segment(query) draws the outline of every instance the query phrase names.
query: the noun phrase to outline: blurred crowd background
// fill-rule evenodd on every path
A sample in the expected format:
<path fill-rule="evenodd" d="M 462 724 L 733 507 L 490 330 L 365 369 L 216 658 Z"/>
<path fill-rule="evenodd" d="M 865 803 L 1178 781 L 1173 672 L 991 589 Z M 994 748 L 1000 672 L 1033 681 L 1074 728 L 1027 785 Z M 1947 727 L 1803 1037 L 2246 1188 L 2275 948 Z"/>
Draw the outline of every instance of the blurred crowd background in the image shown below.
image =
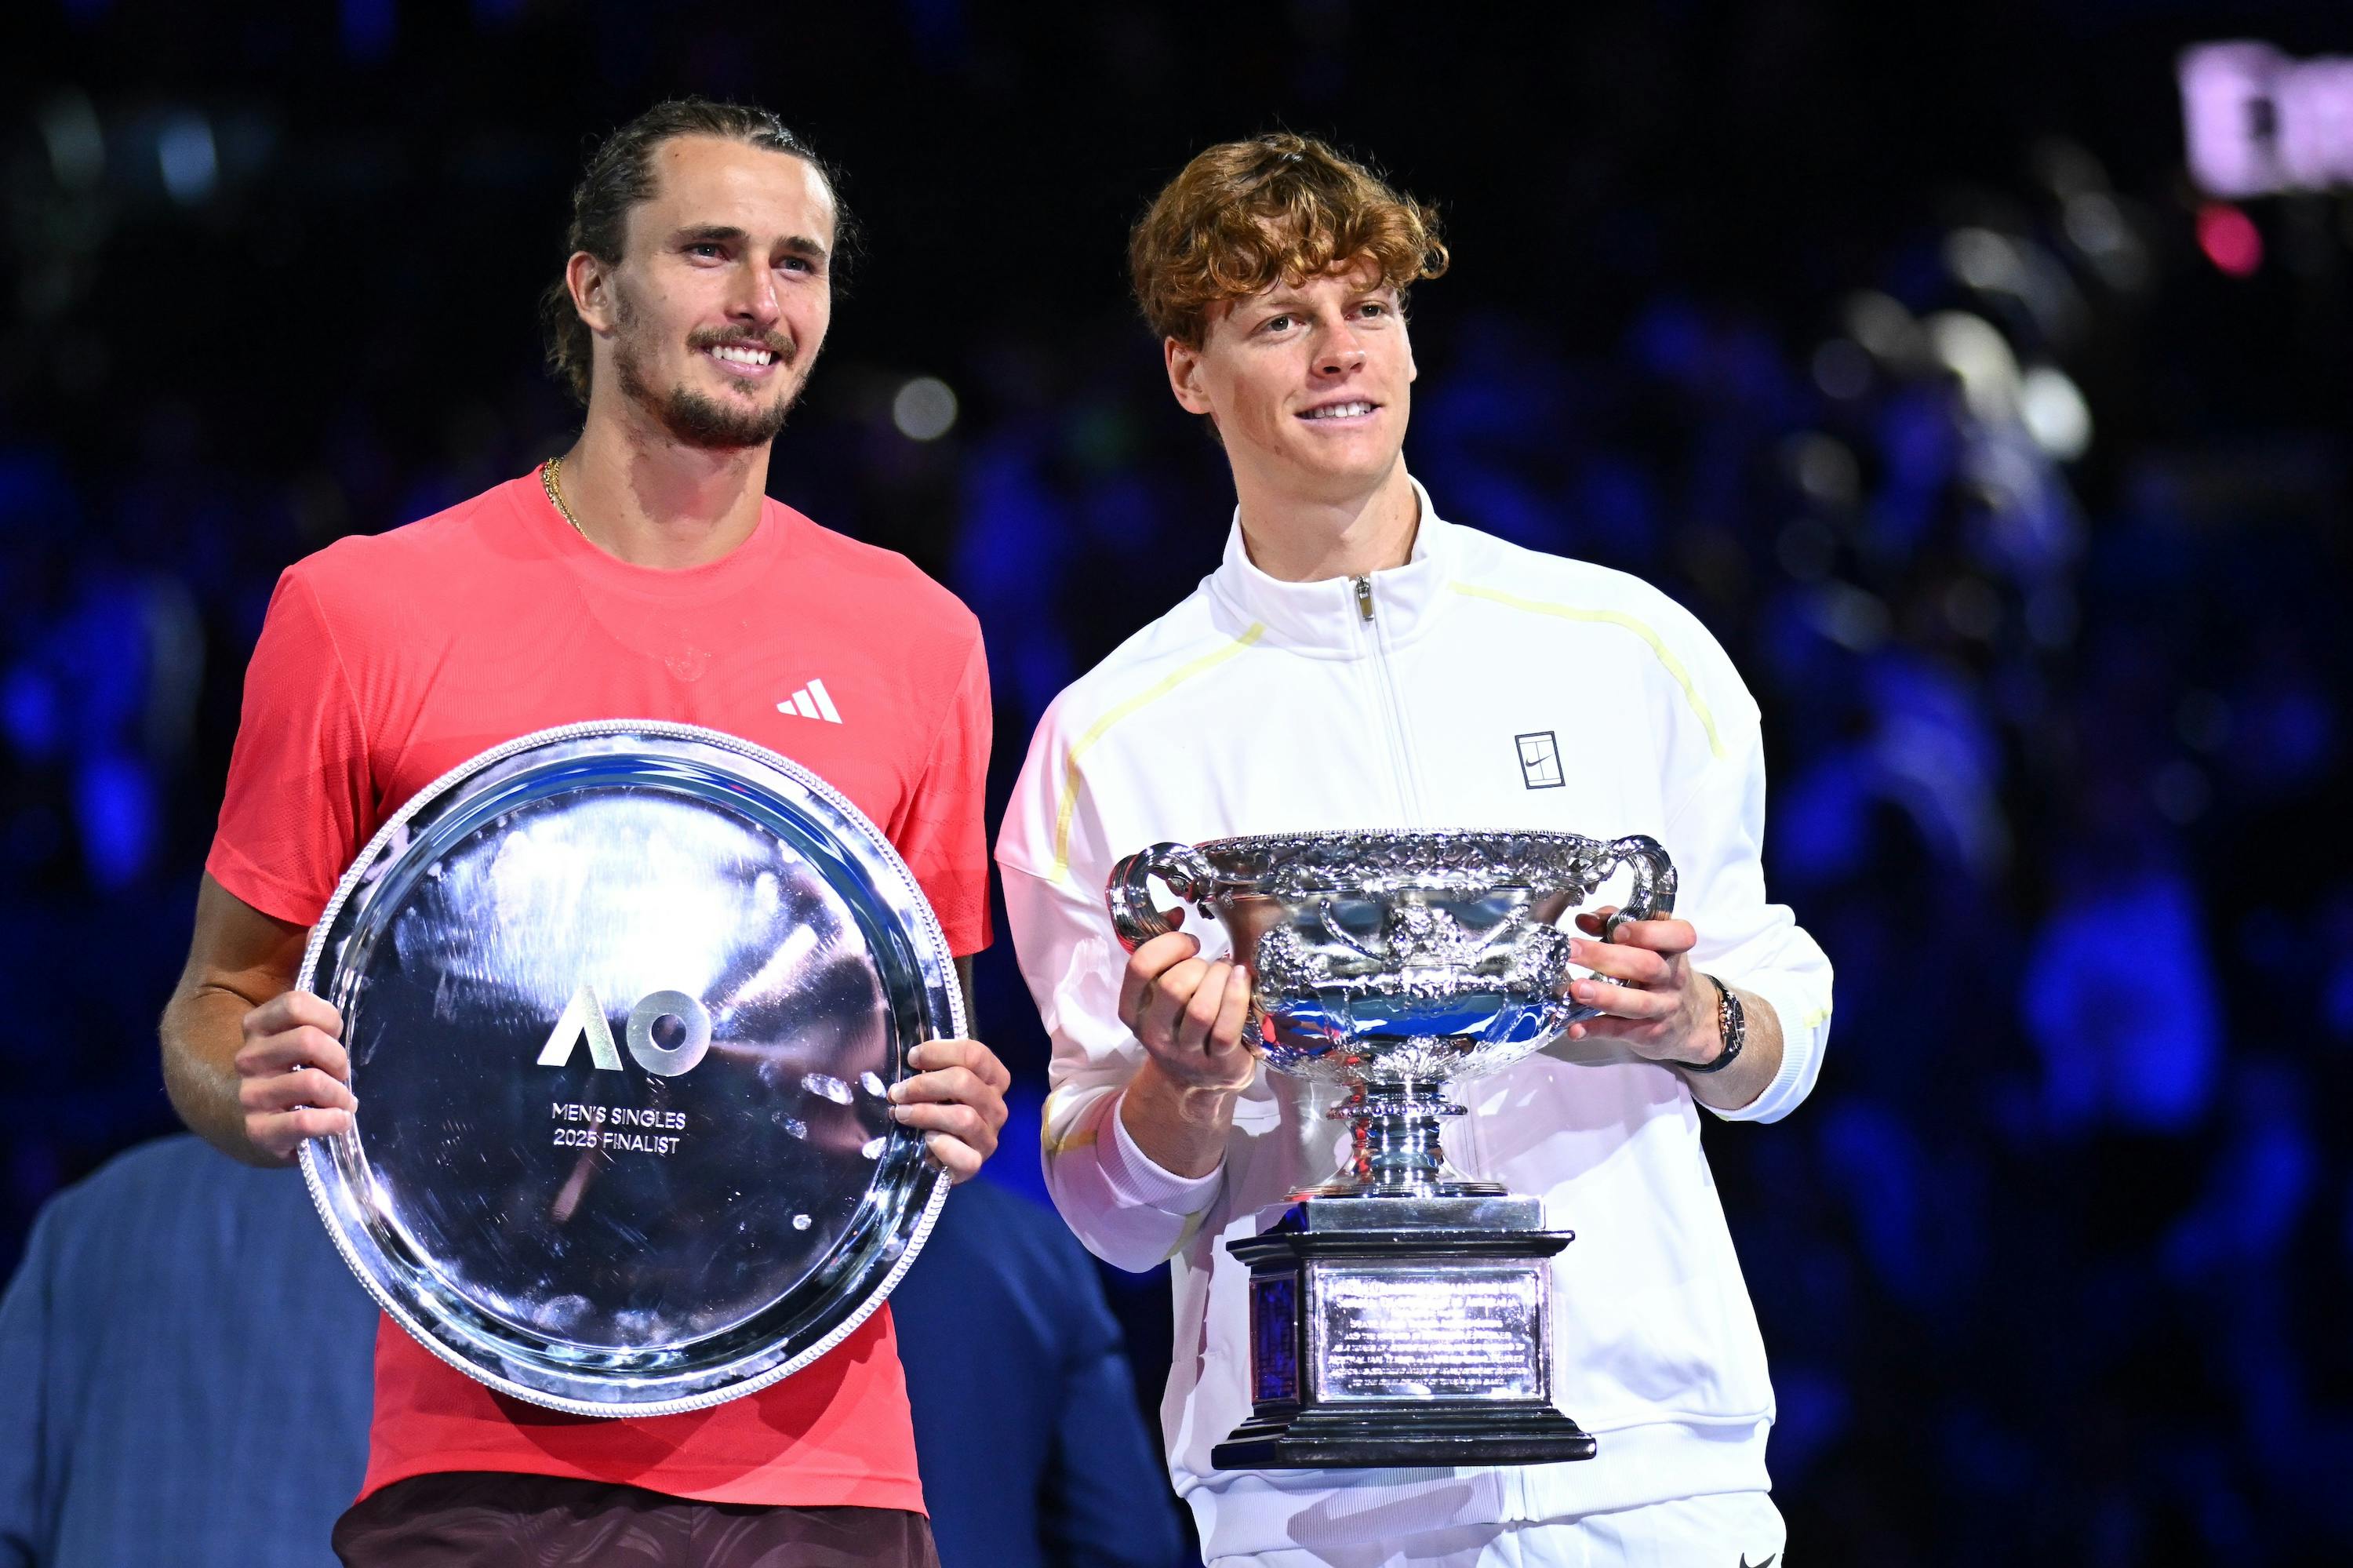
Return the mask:
<path fill-rule="evenodd" d="M 828 525 L 903 550 L 974 606 L 990 640 L 999 801 L 1046 702 L 1215 564 L 1231 503 L 1219 453 L 1175 407 L 1124 291 L 1124 231 L 1156 185 L 1204 143 L 1279 126 L 1331 136 L 1441 207 L 1457 261 L 1412 302 L 1420 366 L 1408 460 L 1451 519 L 1649 577 L 1691 605 L 1733 652 L 1764 707 L 1773 784 L 1767 874 L 1838 965 L 1839 1017 L 1819 1091 L 1786 1123 L 1705 1131 L 1775 1369 L 1777 1493 L 1807 1564 L 2343 1563 L 2353 1533 L 2353 1139 L 2333 1111 L 2353 1096 L 2353 869 L 2331 824 L 2347 798 L 2348 471 L 2353 148 L 2234 188 L 2185 152 L 2182 51 L 2212 39 L 2261 38 L 2293 62 L 2353 50 L 2341 5 L 2101 0 L 1915 7 L 1770 0 L 1450 9 L 1312 0 L 1234 8 L 895 3 L 775 8 L 601 0 L 341 0 L 275 6 L 39 0 L 0 26 L 0 941 L 18 1005 L 1 1038 L 0 1272 L 45 1200 L 118 1151 L 175 1126 L 160 1087 L 153 1022 L 180 967 L 251 645 L 277 571 L 344 533 L 391 528 L 517 473 L 569 442 L 573 410 L 540 366 L 532 300 L 557 268 L 565 196 L 587 139 L 673 90 L 764 101 L 843 165 L 865 237 L 810 393 L 779 443 L 771 491 Z M 1016 1067 L 1022 1108 L 989 1178 L 1031 1192 L 1046 1045 L 1003 943 L 982 963 L 981 1031 Z M 2353 134 L 2315 71 L 2302 98 L 2242 102 L 2219 132 L 2259 143 Z M 1167 1365 L 1166 1280 L 1103 1271 L 1148 1404 Z"/>

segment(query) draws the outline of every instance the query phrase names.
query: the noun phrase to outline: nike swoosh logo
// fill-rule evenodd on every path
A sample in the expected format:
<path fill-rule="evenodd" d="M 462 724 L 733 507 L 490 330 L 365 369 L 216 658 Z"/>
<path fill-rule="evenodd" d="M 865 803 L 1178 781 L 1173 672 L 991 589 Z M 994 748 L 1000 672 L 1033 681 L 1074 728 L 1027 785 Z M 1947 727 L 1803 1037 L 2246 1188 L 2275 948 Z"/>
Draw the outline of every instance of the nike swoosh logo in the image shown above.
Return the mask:
<path fill-rule="evenodd" d="M 1773 1554 L 1755 1564 L 1748 1563 L 1744 1552 L 1739 1560 L 1739 1568 L 1769 1568 L 1779 1560 L 1780 1553 Z"/>

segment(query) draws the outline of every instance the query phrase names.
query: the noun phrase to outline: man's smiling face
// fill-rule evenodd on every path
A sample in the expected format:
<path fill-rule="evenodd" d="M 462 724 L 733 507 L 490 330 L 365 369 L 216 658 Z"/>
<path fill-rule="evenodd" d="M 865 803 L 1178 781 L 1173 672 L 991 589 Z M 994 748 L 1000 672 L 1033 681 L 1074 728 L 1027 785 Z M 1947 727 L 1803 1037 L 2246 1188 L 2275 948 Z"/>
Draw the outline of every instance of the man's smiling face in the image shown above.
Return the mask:
<path fill-rule="evenodd" d="M 1282 489 L 1307 498 L 1340 497 L 1379 482 L 1398 461 L 1409 414 L 1410 387 L 1417 372 L 1398 297 L 1368 260 L 1229 302 L 1212 310 L 1199 348 L 1171 340 L 1166 352 L 1173 388 L 1187 410 L 1211 416 L 1231 461 Z"/>
<path fill-rule="evenodd" d="M 603 312 L 597 385 L 610 369 L 614 386 L 678 441 L 707 448 L 758 447 L 774 439 L 807 379 L 830 320 L 830 260 L 837 228 L 835 200 L 818 169 L 798 157 L 715 137 L 681 136 L 663 143 L 654 154 L 655 189 L 628 215 L 628 244 L 620 264 L 596 273 L 590 287 Z"/>

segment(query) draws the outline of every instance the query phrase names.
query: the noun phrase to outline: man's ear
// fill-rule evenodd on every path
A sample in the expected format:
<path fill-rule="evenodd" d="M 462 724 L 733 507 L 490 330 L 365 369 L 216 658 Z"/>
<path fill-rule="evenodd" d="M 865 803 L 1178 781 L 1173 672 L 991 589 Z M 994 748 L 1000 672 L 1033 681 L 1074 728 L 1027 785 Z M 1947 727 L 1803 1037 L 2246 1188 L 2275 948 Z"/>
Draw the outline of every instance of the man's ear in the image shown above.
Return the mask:
<path fill-rule="evenodd" d="M 1200 384 L 1201 351 L 1171 335 L 1164 340 L 1164 357 L 1173 394 L 1181 407 L 1190 413 L 1207 416 L 1214 411 Z"/>
<path fill-rule="evenodd" d="M 573 253 L 566 264 L 566 284 L 577 313 L 593 333 L 607 334 L 613 330 L 616 311 L 611 270 L 594 255 L 584 251 Z"/>

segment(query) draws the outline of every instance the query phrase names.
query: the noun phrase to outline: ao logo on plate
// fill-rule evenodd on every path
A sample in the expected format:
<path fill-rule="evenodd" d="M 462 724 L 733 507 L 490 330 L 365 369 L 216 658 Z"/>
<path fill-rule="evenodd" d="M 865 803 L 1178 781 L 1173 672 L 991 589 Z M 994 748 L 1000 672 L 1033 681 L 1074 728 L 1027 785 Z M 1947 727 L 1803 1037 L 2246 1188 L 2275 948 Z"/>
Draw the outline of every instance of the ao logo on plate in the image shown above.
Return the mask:
<path fill-rule="evenodd" d="M 711 1042 L 712 1022 L 702 1004 L 691 995 L 671 989 L 647 993 L 631 1010 L 625 1031 L 630 1054 L 648 1073 L 672 1077 L 686 1074 L 703 1059 Z M 620 1070 L 621 1064 L 604 1006 L 592 987 L 583 984 L 572 996 L 537 1058 L 538 1065 L 565 1066 L 584 1038 L 595 1069 Z M 679 1020 L 685 1035 L 677 1046 L 664 1047 L 653 1038 L 655 1022 L 666 1016 Z"/>

